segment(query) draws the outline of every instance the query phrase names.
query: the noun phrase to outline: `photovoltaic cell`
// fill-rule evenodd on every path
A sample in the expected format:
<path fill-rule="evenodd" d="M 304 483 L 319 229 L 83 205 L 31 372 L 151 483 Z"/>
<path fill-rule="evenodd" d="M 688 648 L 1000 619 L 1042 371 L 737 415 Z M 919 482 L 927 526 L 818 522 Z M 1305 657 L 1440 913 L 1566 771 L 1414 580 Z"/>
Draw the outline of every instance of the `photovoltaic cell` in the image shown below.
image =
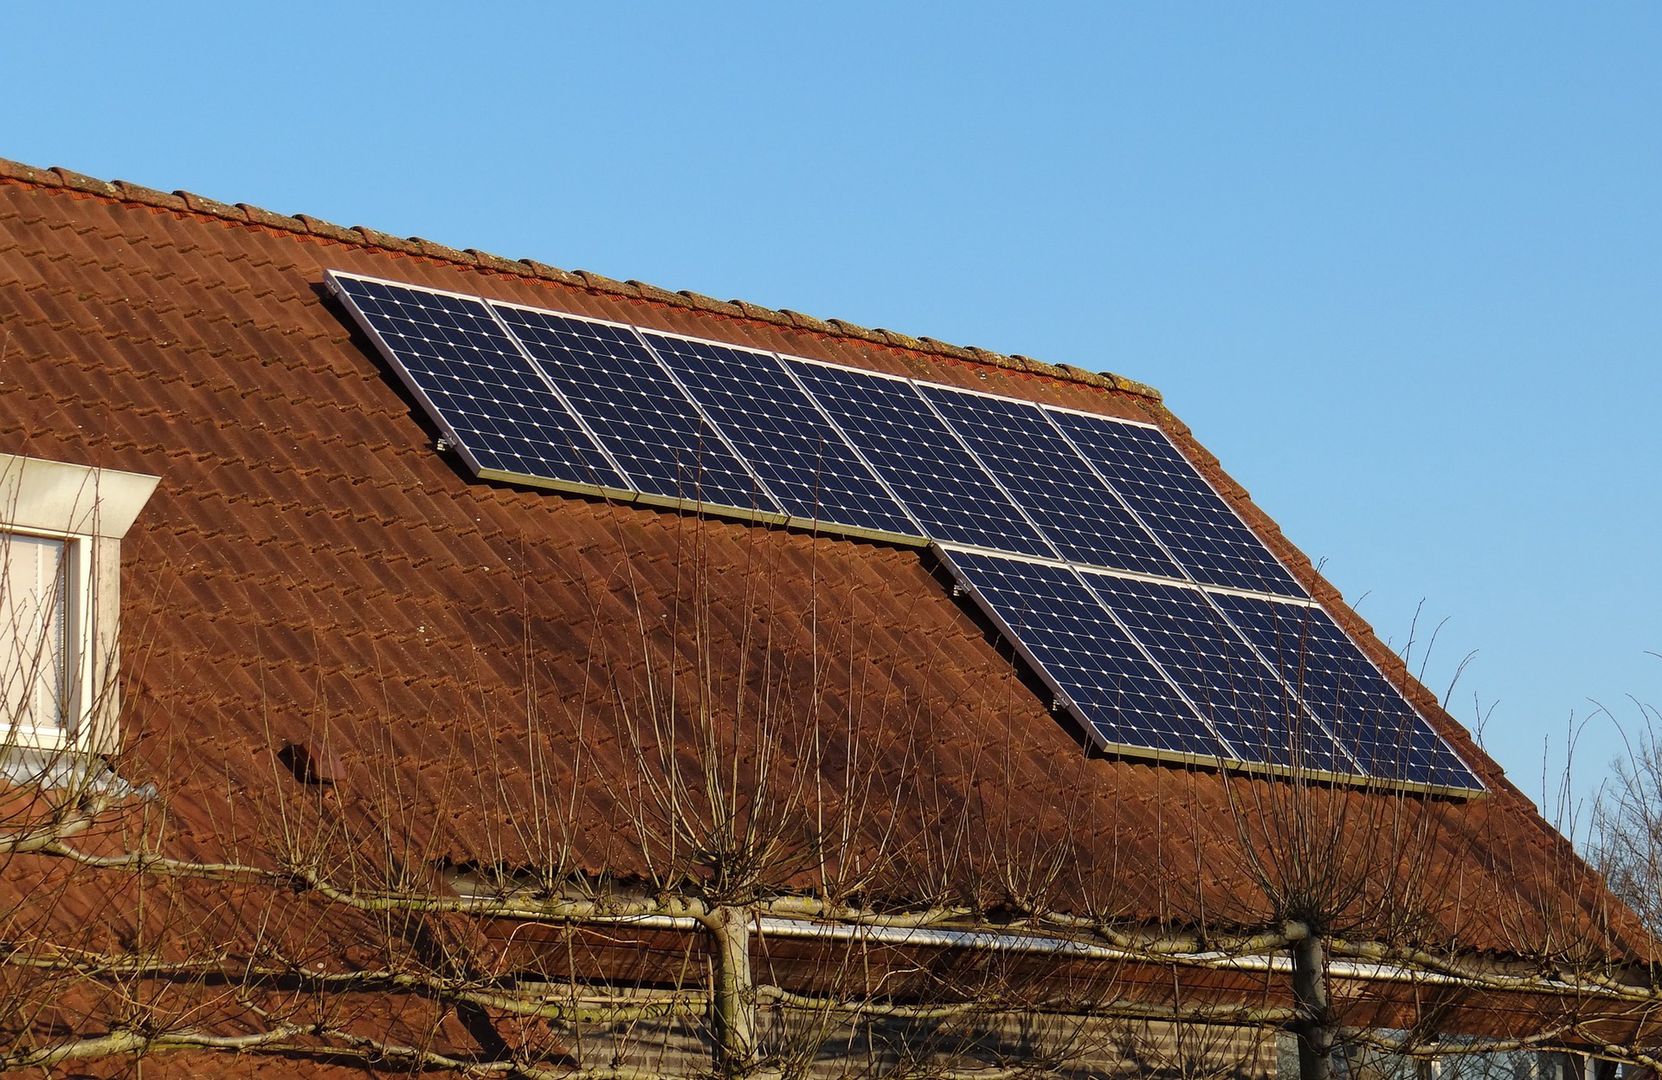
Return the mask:
<path fill-rule="evenodd" d="M 662 497 L 777 513 L 778 507 L 728 448 L 631 328 L 494 303 L 493 308 L 642 492 Z"/>
<path fill-rule="evenodd" d="M 493 318 L 482 301 L 332 273 L 341 298 L 378 343 L 403 378 L 478 469 L 585 486 L 621 489 L 629 487 L 567 408 Z"/>
<path fill-rule="evenodd" d="M 1051 548 L 907 381 L 847 369 L 787 360 L 788 366 L 883 478 L 932 539 L 1032 555 L 1055 556 Z"/>
<path fill-rule="evenodd" d="M 1032 404 L 919 383 L 920 391 L 951 425 L 1066 559 L 1087 564 L 1178 578 L 1184 576 L 1171 559 L 1048 420 L 1045 411 Z"/>
<path fill-rule="evenodd" d="M 959 580 L 1104 745 L 1208 759 L 1230 758 L 1461 790 L 1482 790 L 1478 779 L 1325 611 L 1315 607 L 1213 591 L 1221 587 L 1304 598 L 1304 591 L 1164 434 L 1147 426 L 724 345 L 330 272 L 332 285 L 411 390 L 479 472 L 590 490 L 625 491 L 824 523 L 830 528 L 945 542 L 1079 564 L 1071 566 L 943 547 Z M 1098 571 L 1091 566 L 1173 580 L 1163 583 Z"/>
<path fill-rule="evenodd" d="M 1160 430 L 1061 410 L 1047 410 L 1058 426 L 1107 478 L 1110 484 L 1198 582 L 1297 597 L 1306 595 L 1269 551 Z"/>
<path fill-rule="evenodd" d="M 1290 765 L 1331 773 L 1355 773 L 1355 767 L 1335 748 L 1335 743 L 1198 589 L 1085 572 L 1084 579 L 1243 761 Z"/>
<path fill-rule="evenodd" d="M 977 553 L 947 550 L 947 560 L 981 606 L 1004 630 L 1106 745 L 1141 748 L 1214 759 L 1226 753 L 1201 720 L 1129 638 L 1071 569 Z"/>
<path fill-rule="evenodd" d="M 1324 611 L 1317 608 L 1217 593 L 1214 598 L 1247 638 L 1278 666 L 1283 679 L 1292 686 L 1370 775 L 1386 779 L 1482 791 L 1481 783 Z"/>
<path fill-rule="evenodd" d="M 642 336 L 794 518 L 915 537 L 919 530 L 836 429 L 773 355 L 643 331 Z"/>

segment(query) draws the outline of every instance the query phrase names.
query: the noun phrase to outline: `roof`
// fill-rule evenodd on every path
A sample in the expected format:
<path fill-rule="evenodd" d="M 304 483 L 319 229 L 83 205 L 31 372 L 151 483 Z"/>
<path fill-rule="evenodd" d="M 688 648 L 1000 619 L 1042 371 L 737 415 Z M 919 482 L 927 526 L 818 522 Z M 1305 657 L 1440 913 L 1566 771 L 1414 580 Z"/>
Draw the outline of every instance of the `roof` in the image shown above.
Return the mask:
<path fill-rule="evenodd" d="M 344 227 L 306 215 L 283 215 L 244 203 L 228 204 L 182 190 L 169 193 L 124 181 L 103 181 L 60 167 L 40 169 L 0 158 L 0 177 L 169 210 L 183 211 L 266 228 L 328 239 L 347 245 L 408 254 L 436 261 L 569 285 L 602 294 L 653 301 L 657 303 L 812 332 L 816 335 L 893 346 L 924 354 L 966 360 L 1129 392 L 1158 401 L 1160 393 L 1151 386 L 1108 372 L 1094 373 L 1068 364 L 1054 365 L 1020 355 L 1007 355 L 971 346 L 959 346 L 879 328 L 868 328 L 840 319 L 821 319 L 788 309 L 772 309 L 740 300 L 722 301 L 687 290 L 671 291 L 635 280 L 620 281 L 586 270 L 564 270 L 533 259 L 512 260 L 475 249 L 457 249 L 418 237 L 403 238 L 362 226 Z"/>
<path fill-rule="evenodd" d="M 122 773 L 162 784 L 178 850 L 216 858 L 252 847 L 280 827 L 270 792 L 296 788 L 275 753 L 309 746 L 338 774 L 320 818 L 369 835 L 395 825 L 430 863 L 518 872 L 532 866 L 654 881 L 675 858 L 638 776 L 643 759 L 672 760 L 700 737 L 757 778 L 773 773 L 826 817 L 860 817 L 861 839 L 838 848 L 839 859 L 888 858 L 888 888 L 1006 906 L 1040 894 L 1079 913 L 1173 926 L 1262 926 L 1279 916 L 1259 879 L 1349 866 L 1370 883 L 1353 900 L 1349 930 L 1363 936 L 1397 917 L 1408 936 L 1493 954 L 1525 954 L 1613 934 L 1618 949 L 1643 951 L 1643 937 L 1565 842 L 1146 386 L 1123 378 L 576 272 L 174 193 L 0 161 L 0 451 L 155 474 L 162 484 L 123 545 L 127 721 L 134 740 Z M 1160 425 L 1475 769 L 1491 793 L 1465 802 L 1338 788 L 1315 791 L 1325 840 L 1271 835 L 1265 821 L 1292 821 L 1284 783 L 1085 754 L 1005 646 L 918 550 L 479 482 L 433 448 L 434 429 L 324 294 L 330 268 L 903 374 Z M 817 735 L 784 760 L 758 761 L 768 736 L 794 724 Z M 792 881 L 806 889 L 823 867 L 797 865 Z"/>

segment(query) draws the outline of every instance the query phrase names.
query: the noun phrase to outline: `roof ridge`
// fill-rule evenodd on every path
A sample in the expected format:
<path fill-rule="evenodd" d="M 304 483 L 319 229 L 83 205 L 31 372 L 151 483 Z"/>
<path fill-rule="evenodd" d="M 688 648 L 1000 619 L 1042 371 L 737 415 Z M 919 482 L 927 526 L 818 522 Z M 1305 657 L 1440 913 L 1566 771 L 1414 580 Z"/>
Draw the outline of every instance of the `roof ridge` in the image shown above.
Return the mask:
<path fill-rule="evenodd" d="M 104 181 L 60 167 L 41 169 L 0 157 L 0 180 L 63 189 L 121 202 L 132 203 L 328 239 L 354 246 L 373 248 L 644 300 L 898 348 L 919 353 L 1000 367 L 1132 394 L 1159 403 L 1162 394 L 1149 385 L 1109 372 L 1096 373 L 1072 365 L 1043 362 L 1020 354 L 1003 354 L 972 346 L 960 346 L 880 328 L 869 328 L 839 319 L 824 320 L 789 309 L 772 309 L 740 300 L 722 301 L 687 290 L 671 291 L 633 279 L 620 281 L 585 270 L 568 271 L 531 259 L 513 260 L 474 249 L 457 249 L 418 237 L 402 238 L 362 226 L 345 227 L 303 214 L 283 215 L 244 203 L 228 204 L 182 190 L 168 193 L 122 180 Z"/>

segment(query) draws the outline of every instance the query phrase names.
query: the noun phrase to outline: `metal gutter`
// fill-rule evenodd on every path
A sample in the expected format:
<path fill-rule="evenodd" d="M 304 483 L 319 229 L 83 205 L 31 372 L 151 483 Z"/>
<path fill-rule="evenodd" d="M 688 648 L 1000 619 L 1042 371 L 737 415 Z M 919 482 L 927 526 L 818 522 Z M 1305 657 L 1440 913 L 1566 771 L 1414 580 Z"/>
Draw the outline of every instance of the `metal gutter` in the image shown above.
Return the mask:
<path fill-rule="evenodd" d="M 1162 962 L 1217 969 L 1292 975 L 1292 957 L 1266 953 L 1236 955 L 1215 950 L 1148 954 L 1108 945 L 1046 935 L 934 928 L 912 928 L 823 923 L 764 915 L 755 921 L 759 935 L 804 940 L 876 942 L 881 944 L 1037 955 L 1057 955 L 1080 959 L 1119 962 Z M 1450 973 L 1419 971 L 1394 964 L 1328 960 L 1327 971 L 1332 977 L 1384 982 L 1493 988 Z M 671 916 L 642 916 L 619 920 L 620 924 L 647 928 L 695 931 L 703 928 L 697 919 Z M 1593 994 L 1620 998 L 1617 991 L 1568 984 L 1557 979 L 1544 979 L 1532 987 L 1518 987 L 1519 992 Z"/>

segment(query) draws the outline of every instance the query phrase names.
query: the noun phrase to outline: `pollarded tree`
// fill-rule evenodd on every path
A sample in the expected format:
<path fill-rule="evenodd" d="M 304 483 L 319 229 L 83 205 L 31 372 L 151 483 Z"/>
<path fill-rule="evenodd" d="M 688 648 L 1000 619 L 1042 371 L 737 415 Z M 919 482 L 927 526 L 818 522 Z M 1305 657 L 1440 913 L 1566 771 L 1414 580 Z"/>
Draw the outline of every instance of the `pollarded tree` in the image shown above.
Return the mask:
<path fill-rule="evenodd" d="M 1338 787 L 1317 776 L 1249 777 L 1215 767 L 1120 766 L 1053 738 L 1036 749 L 1020 718 L 1032 695 L 1012 664 L 984 684 L 935 686 L 929 634 L 893 654 L 855 596 L 826 584 L 801 595 L 798 571 L 758 528 L 750 562 L 713 570 L 695 518 L 674 518 L 689 538 L 680 562 L 648 588 L 635 569 L 647 561 L 620 543 L 614 579 L 590 582 L 595 617 L 583 628 L 539 623 L 535 579 L 522 581 L 520 669 L 510 693 L 464 678 L 460 692 L 431 702 L 373 673 L 313 695 L 304 716 L 280 715 L 280 683 L 332 662 L 276 642 L 249 679 L 268 694 L 265 731 L 157 712 L 150 697 L 167 680 L 197 678 L 143 652 L 144 627 L 131 627 L 121 748 L 98 758 L 66 750 L 35 755 L 10 776 L 0 846 L 0 1068 L 121 1068 L 224 1055 L 480 1077 L 1093 1075 L 1123 1069 L 1201 1077 L 1264 1058 L 1279 1031 L 1297 1033 L 1306 1077 L 1326 1076 L 1336 1045 L 1426 1056 L 1448 1052 L 1435 1038 L 1522 999 L 1541 1024 L 1527 1043 L 1505 1031 L 1465 1048 L 1598 1046 L 1647 1061 L 1634 1019 L 1662 1004 L 1655 986 L 1611 968 L 1598 934 L 1578 948 L 1553 936 L 1576 915 L 1549 898 L 1585 896 L 1573 856 L 1500 846 L 1472 808 L 1403 791 Z M 1468 922 L 1505 926 L 1508 964 L 1460 948 Z M 448 671 L 492 662 L 482 647 L 442 653 Z M 1461 893 L 1468 873 L 1490 883 L 1479 907 Z M 812 624 L 802 639 L 774 634 L 789 619 Z M 158 567 L 148 585 L 163 597 L 174 585 Z M 953 712 L 955 741 L 934 733 Z M 316 611 L 320 639 L 336 614 Z M 1119 798 L 1083 797 L 1110 783 Z"/>
<path fill-rule="evenodd" d="M 1595 865 L 1604 874 L 1612 892 L 1640 916 L 1653 932 L 1662 933 L 1662 721 L 1662 717 L 1651 707 L 1641 706 L 1641 726 L 1631 738 L 1631 755 L 1612 761 L 1612 774 L 1597 803 L 1590 846 Z"/>

